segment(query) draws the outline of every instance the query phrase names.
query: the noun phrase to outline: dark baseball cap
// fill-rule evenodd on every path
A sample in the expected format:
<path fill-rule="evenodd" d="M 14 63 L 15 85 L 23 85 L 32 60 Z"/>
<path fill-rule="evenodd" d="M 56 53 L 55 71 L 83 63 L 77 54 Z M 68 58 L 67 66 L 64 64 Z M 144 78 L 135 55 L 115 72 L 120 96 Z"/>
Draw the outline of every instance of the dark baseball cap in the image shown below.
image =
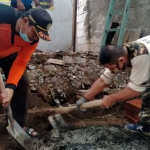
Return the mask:
<path fill-rule="evenodd" d="M 45 9 L 37 7 L 37 8 L 30 9 L 30 10 L 26 12 L 27 17 L 29 18 L 29 22 L 33 25 L 34 28 L 36 33 L 37 33 L 38 37 L 44 40 L 49 41 L 50 41 L 50 37 L 48 31 L 49 30 L 51 26 L 53 21 L 52 20 L 51 16 L 50 15 Z"/>

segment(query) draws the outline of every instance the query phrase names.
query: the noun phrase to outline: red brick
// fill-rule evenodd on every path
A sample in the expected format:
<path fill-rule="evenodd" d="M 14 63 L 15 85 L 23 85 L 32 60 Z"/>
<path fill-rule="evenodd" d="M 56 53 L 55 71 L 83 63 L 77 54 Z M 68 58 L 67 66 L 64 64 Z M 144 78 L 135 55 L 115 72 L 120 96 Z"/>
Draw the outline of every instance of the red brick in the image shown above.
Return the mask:
<path fill-rule="evenodd" d="M 132 100 L 126 102 L 126 107 L 128 107 L 132 109 L 132 111 L 139 112 L 141 108 L 142 102 L 143 101 L 139 99 L 136 99 Z"/>
<path fill-rule="evenodd" d="M 136 114 L 140 112 L 141 109 L 139 108 L 134 107 L 136 108 L 134 108 L 126 106 L 125 108 L 127 113 L 127 111 L 128 111 Z"/>
<path fill-rule="evenodd" d="M 140 120 L 137 120 L 133 118 L 132 117 L 125 114 L 124 118 L 131 122 L 132 123 L 136 123 Z"/>
<path fill-rule="evenodd" d="M 138 121 L 139 120 L 139 116 L 138 115 L 141 109 L 142 101 L 141 99 L 132 99 L 134 100 L 127 101 L 126 104 L 126 111 L 125 118 L 129 120 L 130 122 L 134 123 Z"/>

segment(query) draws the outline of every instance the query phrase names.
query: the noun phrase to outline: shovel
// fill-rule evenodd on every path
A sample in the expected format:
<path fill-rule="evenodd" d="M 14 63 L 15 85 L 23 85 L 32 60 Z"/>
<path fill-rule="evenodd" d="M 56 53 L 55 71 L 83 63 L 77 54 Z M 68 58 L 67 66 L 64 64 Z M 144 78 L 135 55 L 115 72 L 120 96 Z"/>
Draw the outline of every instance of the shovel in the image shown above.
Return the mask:
<path fill-rule="evenodd" d="M 53 114 L 61 114 L 68 113 L 77 109 L 77 106 L 75 105 L 73 106 L 66 107 L 52 108 L 50 109 L 50 113 Z M 80 109 L 84 109 L 96 107 L 101 106 L 102 100 L 101 102 L 101 98 L 100 100 L 95 100 L 91 101 L 81 104 Z"/>
<path fill-rule="evenodd" d="M 29 143 L 29 141 L 30 143 L 32 138 L 22 129 L 22 128 L 13 118 L 12 111 L 10 105 L 8 105 L 7 109 L 6 107 L 6 112 L 8 119 L 8 126 L 6 128 L 9 134 L 21 145 L 24 149 L 29 150 L 31 147 Z M 0 93 L 3 93 L 5 96 L 5 90 L 4 83 L 2 79 L 1 72 L 0 74 Z"/>
<path fill-rule="evenodd" d="M 48 118 L 49 121 L 53 128 L 55 129 L 61 126 L 62 127 L 66 126 L 67 125 L 66 122 L 65 122 L 60 114 L 68 113 L 77 109 L 77 107 L 75 104 L 74 106 L 64 107 L 55 108 L 51 108 L 50 111 L 51 114 Z M 80 107 L 80 109 L 84 109 L 91 108 L 99 106 L 101 106 L 102 100 L 101 102 L 101 98 L 100 100 L 94 100 L 89 102 L 83 103 Z"/>

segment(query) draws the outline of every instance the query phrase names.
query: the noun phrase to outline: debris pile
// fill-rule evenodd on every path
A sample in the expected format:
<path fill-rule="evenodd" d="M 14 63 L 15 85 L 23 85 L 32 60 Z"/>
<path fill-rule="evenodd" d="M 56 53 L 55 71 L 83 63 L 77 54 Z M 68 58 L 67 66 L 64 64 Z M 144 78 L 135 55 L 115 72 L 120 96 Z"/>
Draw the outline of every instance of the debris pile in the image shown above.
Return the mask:
<path fill-rule="evenodd" d="M 61 131 L 53 130 L 46 135 L 45 135 L 38 140 L 33 141 L 34 150 L 56 150 L 60 149 L 65 150 L 118 150 L 149 150 L 150 145 L 149 140 L 149 138 L 141 134 L 135 133 L 130 132 L 125 130 L 123 127 L 117 126 L 109 126 L 101 127 L 91 126 L 93 127 L 88 127 L 76 129 L 62 129 Z"/>
<path fill-rule="evenodd" d="M 36 51 L 31 58 L 31 59 L 28 66 L 27 67 L 30 80 L 30 89 L 32 93 L 36 93 L 38 97 L 39 96 L 47 103 L 53 106 L 53 105 L 67 103 L 75 103 L 77 91 L 80 89 L 86 90 L 90 88 L 90 87 L 96 79 L 100 77 L 104 70 L 99 64 L 97 58 L 98 58 L 98 54 L 90 51 L 91 52 L 77 52 L 75 53 L 71 51 L 64 52 L 60 51 L 52 52 L 44 52 L 37 50 Z M 126 73 L 122 73 L 122 76 L 116 76 L 114 83 L 109 87 L 114 90 L 118 90 L 126 86 L 126 84 L 128 80 L 127 75 Z M 104 90 L 104 93 L 107 93 L 110 89 L 109 90 L 108 88 Z"/>

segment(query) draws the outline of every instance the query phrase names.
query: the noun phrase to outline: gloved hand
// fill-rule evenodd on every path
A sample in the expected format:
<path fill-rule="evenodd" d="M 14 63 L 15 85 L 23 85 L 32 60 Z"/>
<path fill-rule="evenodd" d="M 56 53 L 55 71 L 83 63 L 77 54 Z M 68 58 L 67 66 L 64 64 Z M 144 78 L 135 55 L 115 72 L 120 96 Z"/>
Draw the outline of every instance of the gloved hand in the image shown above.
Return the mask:
<path fill-rule="evenodd" d="M 78 111 L 79 110 L 83 111 L 83 112 L 87 110 L 85 109 L 80 109 L 80 105 L 87 102 L 87 99 L 84 97 L 80 98 L 76 103 Z"/>

